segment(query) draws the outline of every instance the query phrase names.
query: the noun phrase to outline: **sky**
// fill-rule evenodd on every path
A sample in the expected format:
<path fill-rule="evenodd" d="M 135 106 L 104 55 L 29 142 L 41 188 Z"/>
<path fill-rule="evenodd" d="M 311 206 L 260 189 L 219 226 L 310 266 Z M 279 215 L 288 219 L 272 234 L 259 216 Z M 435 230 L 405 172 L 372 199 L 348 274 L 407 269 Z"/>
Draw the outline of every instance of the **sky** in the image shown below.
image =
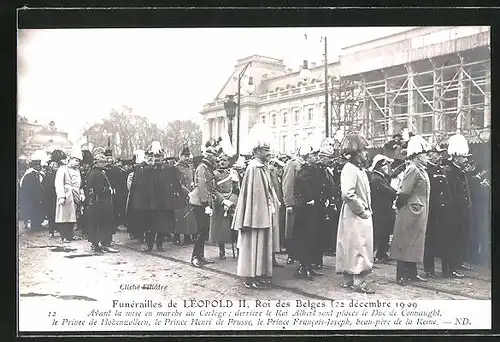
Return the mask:
<path fill-rule="evenodd" d="M 77 141 L 83 128 L 108 116 L 110 110 L 125 105 L 133 108 L 134 113 L 145 116 L 162 127 L 169 121 L 180 119 L 201 120 L 200 112 L 204 104 L 213 100 L 224 85 L 233 70 L 237 60 L 254 54 L 283 59 L 286 66 L 296 71 L 304 58 L 321 64 L 324 46 L 320 41 L 321 36 L 328 37 L 328 61 L 338 60 L 341 48 L 406 30 L 411 27 L 300 28 L 243 28 L 83 29 L 23 30 L 18 33 L 18 57 L 22 66 L 18 71 L 18 114 L 45 124 L 53 120 L 59 128 L 68 131 L 70 140 Z"/>

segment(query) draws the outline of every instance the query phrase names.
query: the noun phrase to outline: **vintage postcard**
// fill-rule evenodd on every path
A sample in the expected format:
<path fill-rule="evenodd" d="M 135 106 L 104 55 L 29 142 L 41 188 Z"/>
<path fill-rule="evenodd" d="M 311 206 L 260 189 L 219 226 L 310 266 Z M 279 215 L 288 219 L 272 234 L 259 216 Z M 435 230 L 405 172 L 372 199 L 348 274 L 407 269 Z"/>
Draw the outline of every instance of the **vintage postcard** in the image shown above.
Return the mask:
<path fill-rule="evenodd" d="M 17 189 L 18 245 L 18 333 L 96 332 L 250 330 L 445 330 L 491 329 L 491 244 L 490 161 L 491 81 L 490 28 L 486 26 L 414 27 L 130 28 L 18 29 Z"/>

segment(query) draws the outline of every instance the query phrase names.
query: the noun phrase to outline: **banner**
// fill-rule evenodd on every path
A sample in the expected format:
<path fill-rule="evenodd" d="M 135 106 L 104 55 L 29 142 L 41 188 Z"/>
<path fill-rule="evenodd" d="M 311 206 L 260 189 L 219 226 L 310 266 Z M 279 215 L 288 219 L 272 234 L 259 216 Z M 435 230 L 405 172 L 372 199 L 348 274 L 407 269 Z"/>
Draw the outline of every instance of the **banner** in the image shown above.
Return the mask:
<path fill-rule="evenodd" d="M 334 300 L 330 301 L 304 300 L 203 300 L 190 299 L 157 301 L 153 300 L 137 300 L 111 299 L 105 303 L 93 303 L 84 302 L 77 304 L 62 303 L 57 305 L 57 309 L 21 302 L 19 309 L 19 332 L 35 332 L 125 331 L 150 331 L 271 330 L 404 330 L 415 329 L 422 330 L 445 329 L 450 330 L 491 329 L 491 300 L 452 300 L 448 301 L 434 300 L 407 301 L 397 300 Z"/>

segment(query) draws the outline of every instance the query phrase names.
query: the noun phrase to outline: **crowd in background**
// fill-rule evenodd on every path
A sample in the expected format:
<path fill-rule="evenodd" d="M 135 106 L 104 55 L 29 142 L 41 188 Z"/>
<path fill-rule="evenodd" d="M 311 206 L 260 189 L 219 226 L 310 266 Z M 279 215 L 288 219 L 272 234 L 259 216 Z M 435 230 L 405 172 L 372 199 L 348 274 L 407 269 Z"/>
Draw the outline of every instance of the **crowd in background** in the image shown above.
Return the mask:
<path fill-rule="evenodd" d="M 131 238 L 144 243 L 143 252 L 164 251 L 163 245 L 167 240 L 179 245 L 193 244 L 191 263 L 196 268 L 215 261 L 205 258 L 205 242 L 219 246 L 219 259 L 225 259 L 228 243 L 238 258 L 238 275 L 245 278 L 244 285 L 249 288 L 261 289 L 270 286 L 273 267 L 285 267 L 276 261 L 275 253 L 288 253 L 287 265 L 297 264 L 296 278 L 311 280 L 322 275 L 323 256 L 336 256 L 336 272 L 345 276 L 342 286 L 364 293 L 372 293 L 376 290 L 369 287 L 366 278 L 373 269 L 373 264 L 397 260 L 397 281 L 400 285 L 435 277 L 435 258 L 441 259 L 442 276 L 463 279 L 465 264 L 489 263 L 491 230 L 489 222 L 490 190 L 487 171 L 475 169 L 467 142 L 461 134 L 453 135 L 447 144 L 431 146 L 419 135 L 408 136 L 396 135 L 384 145 L 383 152 L 368 160 L 368 141 L 356 133 L 347 134 L 340 146 L 327 137 L 319 147 L 306 143 L 293 156 L 273 154 L 268 132 L 258 124 L 250 132 L 249 155 L 237 155 L 227 138 L 207 142 L 202 156 L 193 157 L 188 148 L 184 148 L 178 158 L 166 157 L 159 143 L 154 141 L 145 151 L 138 151 L 131 160 L 114 159 L 110 149 L 98 148 L 93 151 L 74 149 L 70 155 L 56 149 L 49 157 L 42 152 L 33 154 L 26 170 L 21 170 L 19 180 L 19 218 L 29 230 L 47 228 L 51 238 L 58 232 L 64 244 L 81 237 L 88 240 L 94 253 L 117 252 L 111 239 L 121 225 L 126 228 Z M 424 263 L 425 275 L 417 273 L 416 263 Z"/>

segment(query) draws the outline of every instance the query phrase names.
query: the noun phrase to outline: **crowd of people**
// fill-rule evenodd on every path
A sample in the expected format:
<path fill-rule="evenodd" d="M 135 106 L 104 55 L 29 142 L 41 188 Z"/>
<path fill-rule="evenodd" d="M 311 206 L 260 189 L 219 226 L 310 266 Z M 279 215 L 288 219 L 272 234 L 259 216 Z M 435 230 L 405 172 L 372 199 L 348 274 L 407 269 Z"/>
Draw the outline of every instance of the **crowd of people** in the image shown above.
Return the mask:
<path fill-rule="evenodd" d="M 125 226 L 130 237 L 144 243 L 143 252 L 164 251 L 163 244 L 169 240 L 178 245 L 193 245 L 191 264 L 197 268 L 215 261 L 205 258 L 205 242 L 218 246 L 220 259 L 226 259 L 226 245 L 231 244 L 234 257 L 238 258 L 237 274 L 242 277 L 246 288 L 263 289 L 270 285 L 274 267 L 285 267 L 277 262 L 276 253 L 287 253 L 287 265 L 297 264 L 295 278 L 309 280 L 322 275 L 323 256 L 336 256 L 336 272 L 344 276 L 343 287 L 364 293 L 375 293 L 365 278 L 373 271 L 374 264 L 396 260 L 396 281 L 401 285 L 436 277 L 435 258 L 441 259 L 443 277 L 464 278 L 465 263 L 478 263 L 490 250 L 490 225 L 486 224 L 489 213 L 489 185 L 485 171 L 475 169 L 466 139 L 460 134 L 453 135 L 446 144 L 431 146 L 419 134 L 407 137 L 398 134 L 385 144 L 383 152 L 368 160 L 369 141 L 357 133 L 347 133 L 340 146 L 328 137 L 318 147 L 306 143 L 292 156 L 273 154 L 268 127 L 257 123 L 249 133 L 250 155 L 237 155 L 228 138 L 207 142 L 201 156 L 194 157 L 186 146 L 177 158 L 167 157 L 159 142 L 154 141 L 146 150 L 136 152 L 132 160 L 114 159 L 110 149 L 98 148 L 92 151 L 75 149 L 69 156 L 60 150 L 53 151 L 47 162 L 43 153 L 35 153 L 19 181 L 19 218 L 30 229 L 36 230 L 46 225 L 52 238 L 57 231 L 65 244 L 79 236 L 88 240 L 94 253 L 120 252 L 112 246 L 112 237 L 120 226 Z M 425 274 L 418 274 L 416 264 L 423 263 Z"/>

